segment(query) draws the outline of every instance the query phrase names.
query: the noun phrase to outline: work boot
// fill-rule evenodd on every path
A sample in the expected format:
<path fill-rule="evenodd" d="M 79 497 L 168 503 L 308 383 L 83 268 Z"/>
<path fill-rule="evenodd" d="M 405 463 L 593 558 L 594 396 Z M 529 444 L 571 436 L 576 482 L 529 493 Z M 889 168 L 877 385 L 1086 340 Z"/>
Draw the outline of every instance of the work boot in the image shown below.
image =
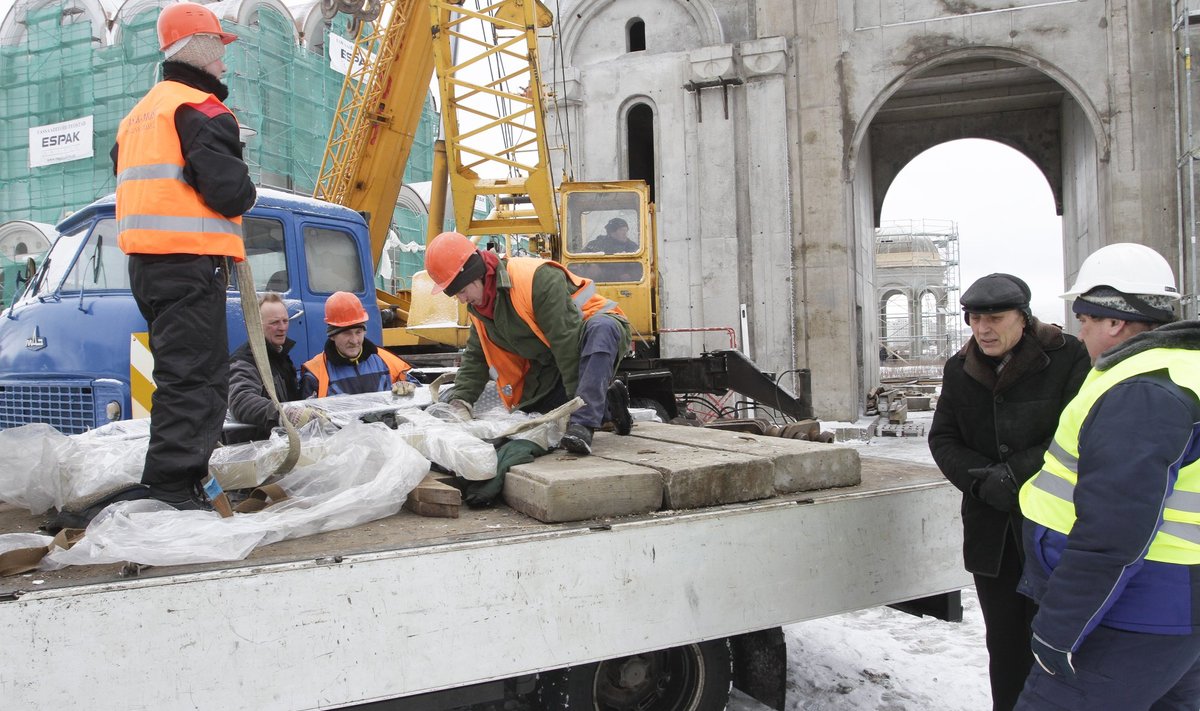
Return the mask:
<path fill-rule="evenodd" d="M 64 528 L 86 528 L 93 518 L 105 508 L 114 503 L 148 498 L 147 486 L 139 484 L 123 484 L 98 493 L 86 498 L 67 502 L 55 516 L 41 525 L 41 530 L 54 535 Z"/>
<path fill-rule="evenodd" d="M 628 389 L 624 382 L 619 379 L 614 379 L 607 391 L 607 410 L 609 419 L 613 424 L 616 434 L 623 436 L 630 434 L 632 426 L 632 418 L 629 410 L 630 400 Z"/>
<path fill-rule="evenodd" d="M 561 439 L 561 444 L 564 449 L 571 453 L 582 456 L 591 454 L 591 445 L 593 434 L 592 429 L 583 425 L 576 423 L 570 423 Z"/>
<path fill-rule="evenodd" d="M 177 510 L 184 511 L 196 510 L 203 511 L 212 511 L 213 507 L 199 482 L 195 482 L 182 488 L 168 488 L 157 485 L 149 485 L 147 498 L 151 498 L 163 502 Z"/>

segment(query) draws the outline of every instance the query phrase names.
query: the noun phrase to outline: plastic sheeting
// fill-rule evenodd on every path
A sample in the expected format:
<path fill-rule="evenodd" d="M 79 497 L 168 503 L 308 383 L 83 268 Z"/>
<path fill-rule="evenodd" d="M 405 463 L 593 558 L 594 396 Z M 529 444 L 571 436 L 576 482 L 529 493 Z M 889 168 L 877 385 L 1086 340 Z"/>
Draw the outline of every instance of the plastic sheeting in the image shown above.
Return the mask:
<path fill-rule="evenodd" d="M 137 483 L 140 479 L 148 441 L 148 424 L 143 421 L 117 423 L 79 435 L 65 436 L 48 425 L 36 424 L 0 431 L 0 450 L 7 454 L 0 466 L 0 500 L 26 508 L 36 515 L 54 508 L 61 508 L 69 502 L 87 498 L 120 485 Z"/>
<path fill-rule="evenodd" d="M 302 456 L 298 467 L 277 481 L 289 498 L 262 511 L 223 519 L 215 512 L 179 511 L 151 499 L 113 504 L 93 520 L 82 539 L 69 550 L 56 549 L 44 559 L 43 569 L 67 565 L 126 562 L 148 565 L 171 565 L 244 559 L 258 545 L 349 527 L 394 514 L 429 470 L 431 460 L 473 482 L 495 477 L 497 461 L 494 443 L 507 438 L 528 439 L 547 449 L 557 444 L 570 414 L 583 404 L 578 398 L 544 416 L 497 412 L 464 423 L 447 422 L 419 409 L 419 399 L 395 398 L 389 393 L 316 400 L 331 417 L 331 422 L 316 420 L 301 428 Z M 38 514 L 139 480 L 148 440 L 148 421 L 119 422 L 82 435 L 66 436 L 43 424 L 0 431 L 0 450 L 10 453 L 0 464 L 0 499 Z M 263 482 L 286 452 L 286 437 L 274 439 L 217 449 L 209 468 L 229 490 Z M 379 421 L 363 425 L 356 417 L 391 412 L 399 427 L 395 431 Z M 23 534 L 0 534 L 0 550 L 30 546 Z"/>
<path fill-rule="evenodd" d="M 328 437 L 323 457 L 310 464 L 298 467 L 277 482 L 290 498 L 263 511 L 224 519 L 214 512 L 177 511 L 157 501 L 144 500 L 114 504 L 91 522 L 83 538 L 70 550 L 57 550 L 46 556 L 51 563 L 63 565 L 128 562 L 150 565 L 169 565 L 242 559 L 258 546 L 332 530 L 347 528 L 398 513 L 409 492 L 423 479 L 430 462 L 407 444 L 401 435 L 381 424 L 352 423 Z"/>

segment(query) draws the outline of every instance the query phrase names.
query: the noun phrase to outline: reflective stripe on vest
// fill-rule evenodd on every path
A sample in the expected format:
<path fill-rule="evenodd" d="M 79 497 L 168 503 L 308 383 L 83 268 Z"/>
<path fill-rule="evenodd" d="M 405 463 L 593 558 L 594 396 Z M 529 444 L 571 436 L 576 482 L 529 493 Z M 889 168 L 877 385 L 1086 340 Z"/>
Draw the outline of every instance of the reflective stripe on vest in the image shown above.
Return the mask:
<path fill-rule="evenodd" d="M 117 136 L 118 146 L 117 206 L 118 244 L 128 254 L 195 254 L 244 258 L 241 217 L 228 218 L 211 209 L 184 178 L 184 159 L 174 121 L 176 111 L 183 105 L 203 105 L 212 115 L 231 112 L 212 95 L 172 80 L 157 83 L 121 122 Z"/>
<path fill-rule="evenodd" d="M 623 313 L 615 302 L 597 293 L 593 280 L 577 276 L 557 262 L 536 258 L 509 258 L 505 265 L 510 280 L 509 299 L 516 313 L 540 341 L 549 348 L 549 342 L 537 323 L 533 306 L 533 281 L 536 270 L 543 265 L 550 265 L 562 271 L 575 288 L 571 300 L 585 321 L 598 314 L 608 313 L 624 317 Z M 530 366 L 529 361 L 523 357 L 505 350 L 491 341 L 481 319 L 472 313 L 471 318 L 487 363 L 495 374 L 497 389 L 501 399 L 510 410 L 520 404 L 523 392 L 524 376 Z"/>
<path fill-rule="evenodd" d="M 1077 395 L 1064 409 L 1052 442 L 1045 456 L 1043 468 L 1023 486 L 1020 492 L 1020 506 L 1025 517 L 1058 532 L 1069 533 L 1076 519 L 1073 497 L 1078 478 L 1079 457 L 1078 444 L 1079 431 L 1095 404 L 1106 391 L 1129 378 L 1165 369 L 1174 383 L 1200 397 L 1200 352 L 1176 349 L 1153 349 L 1133 356 L 1104 371 L 1092 370 Z M 1162 513 L 1163 522 L 1151 543 L 1145 559 L 1185 565 L 1200 564 L 1200 462 L 1192 462 L 1180 468 L 1172 493 L 1165 500 Z"/>

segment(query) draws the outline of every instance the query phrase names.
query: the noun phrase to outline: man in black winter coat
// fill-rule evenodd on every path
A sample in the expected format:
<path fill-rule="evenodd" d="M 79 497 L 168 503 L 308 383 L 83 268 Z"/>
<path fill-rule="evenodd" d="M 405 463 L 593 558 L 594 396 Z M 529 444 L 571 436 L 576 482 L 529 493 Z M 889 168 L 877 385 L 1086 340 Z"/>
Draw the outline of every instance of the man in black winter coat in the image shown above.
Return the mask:
<path fill-rule="evenodd" d="M 268 438 L 272 429 L 280 424 L 278 410 L 269 397 L 254 360 L 251 344 L 247 341 L 230 356 L 229 411 L 238 422 L 255 426 L 254 439 Z M 280 402 L 300 400 L 298 371 L 288 355 L 295 342 L 287 337 L 289 322 L 286 305 L 278 294 L 270 291 L 258 299 L 267 353 L 276 395 Z"/>
<path fill-rule="evenodd" d="M 1029 307 L 1031 292 L 1023 280 L 1009 274 L 991 274 L 976 281 L 960 299 L 973 335 L 966 345 L 945 364 L 942 387 L 929 437 L 930 451 L 943 474 L 963 493 L 964 565 L 973 575 L 985 623 L 993 710 L 1012 710 L 1034 659 L 1030 651 L 1030 625 L 1037 606 L 1016 591 L 1022 568 L 1021 515 L 1017 501 L 1018 488 L 1040 468 L 1063 407 L 1073 398 L 1091 367 L 1087 351 L 1077 339 L 1033 317 Z"/>

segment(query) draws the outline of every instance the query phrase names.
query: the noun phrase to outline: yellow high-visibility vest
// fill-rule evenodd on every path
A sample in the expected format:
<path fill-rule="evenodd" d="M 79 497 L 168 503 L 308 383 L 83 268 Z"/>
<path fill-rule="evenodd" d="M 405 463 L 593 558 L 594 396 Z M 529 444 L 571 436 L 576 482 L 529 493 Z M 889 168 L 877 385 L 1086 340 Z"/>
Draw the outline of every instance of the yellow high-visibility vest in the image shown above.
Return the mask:
<path fill-rule="evenodd" d="M 1020 508 L 1025 517 L 1060 533 L 1069 534 L 1076 519 L 1073 496 L 1078 477 L 1080 429 L 1099 398 L 1112 387 L 1129 378 L 1165 369 L 1174 383 L 1200 397 L 1200 351 L 1179 349 L 1153 349 L 1131 356 L 1105 371 L 1091 370 L 1077 395 L 1064 410 L 1040 471 L 1024 484 L 1020 492 Z M 1185 565 L 1200 564 L 1200 463 L 1190 463 L 1180 470 L 1173 491 L 1164 503 L 1163 523 L 1153 539 L 1145 557 L 1149 560 Z"/>

